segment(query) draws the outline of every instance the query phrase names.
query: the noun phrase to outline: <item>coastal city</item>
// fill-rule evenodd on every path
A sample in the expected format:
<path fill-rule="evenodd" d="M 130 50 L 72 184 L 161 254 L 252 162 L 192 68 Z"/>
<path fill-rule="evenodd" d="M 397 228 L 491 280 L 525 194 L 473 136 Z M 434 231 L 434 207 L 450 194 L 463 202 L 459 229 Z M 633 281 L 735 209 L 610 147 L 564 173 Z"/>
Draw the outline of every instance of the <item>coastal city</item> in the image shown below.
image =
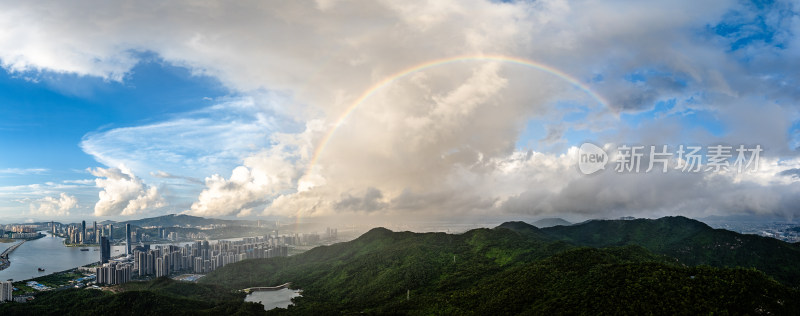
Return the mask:
<path fill-rule="evenodd" d="M 28 266 L 23 268 L 35 272 L 41 276 L 22 280 L 8 279 L 0 282 L 0 303 L 5 301 L 26 302 L 36 299 L 36 293 L 73 288 L 105 289 L 113 291 L 115 286 L 132 281 L 145 281 L 161 277 L 167 277 L 177 280 L 192 282 L 221 267 L 247 259 L 283 257 L 302 252 L 316 246 L 342 241 L 337 228 L 326 227 L 324 231 L 307 233 L 280 232 L 280 223 L 256 221 L 217 221 L 193 217 L 197 225 L 185 224 L 139 226 L 128 223 L 70 223 L 45 222 L 41 223 L 0 225 L 1 272 L 12 265 L 15 251 L 26 243 L 34 243 L 38 240 L 58 239 L 62 248 L 85 255 L 91 262 L 61 271 L 47 271 L 44 267 Z M 151 224 L 159 221 L 189 219 L 169 215 L 155 220 Z M 210 240 L 210 236 L 223 237 Z"/>

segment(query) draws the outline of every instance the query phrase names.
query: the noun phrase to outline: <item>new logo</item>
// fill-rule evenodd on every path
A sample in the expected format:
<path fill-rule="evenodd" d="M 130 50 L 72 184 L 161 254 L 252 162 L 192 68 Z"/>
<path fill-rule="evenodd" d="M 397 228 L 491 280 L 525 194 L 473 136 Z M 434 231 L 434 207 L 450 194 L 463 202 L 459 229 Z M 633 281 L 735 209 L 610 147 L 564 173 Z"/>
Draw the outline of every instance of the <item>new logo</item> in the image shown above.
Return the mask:
<path fill-rule="evenodd" d="M 609 158 L 605 151 L 601 148 L 591 143 L 583 143 L 579 149 L 579 158 L 578 165 L 581 173 L 588 175 L 605 168 Z"/>

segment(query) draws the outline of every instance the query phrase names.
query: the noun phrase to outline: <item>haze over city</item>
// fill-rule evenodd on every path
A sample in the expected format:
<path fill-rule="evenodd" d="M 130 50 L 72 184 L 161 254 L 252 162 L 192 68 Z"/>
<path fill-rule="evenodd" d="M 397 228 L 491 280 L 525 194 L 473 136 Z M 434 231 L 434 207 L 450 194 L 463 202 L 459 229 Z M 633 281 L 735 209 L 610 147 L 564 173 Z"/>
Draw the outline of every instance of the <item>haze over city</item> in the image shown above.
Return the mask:
<path fill-rule="evenodd" d="M 102 220 L 124 220 L 178 213 L 209 217 L 264 218 L 292 221 L 317 218 L 374 221 L 389 219 L 429 220 L 561 217 L 577 221 L 591 218 L 753 215 L 792 221 L 798 214 L 798 71 L 798 20 L 791 3 L 705 2 L 672 1 L 637 3 L 578 1 L 493 2 L 487 1 L 439 1 L 431 3 L 331 1 L 272 3 L 218 3 L 172 2 L 141 6 L 121 2 L 5 3 L 0 11 L 0 147 L 0 222 Z M 597 174 L 585 175 L 578 170 L 579 147 L 587 141 L 612 153 L 621 146 L 667 146 L 672 154 L 681 146 L 731 146 L 733 163 L 738 146 L 761 149 L 757 167 L 742 171 L 681 172 L 674 155 L 668 172 L 646 172 L 647 158 L 640 172 L 614 172 L 614 160 Z"/>

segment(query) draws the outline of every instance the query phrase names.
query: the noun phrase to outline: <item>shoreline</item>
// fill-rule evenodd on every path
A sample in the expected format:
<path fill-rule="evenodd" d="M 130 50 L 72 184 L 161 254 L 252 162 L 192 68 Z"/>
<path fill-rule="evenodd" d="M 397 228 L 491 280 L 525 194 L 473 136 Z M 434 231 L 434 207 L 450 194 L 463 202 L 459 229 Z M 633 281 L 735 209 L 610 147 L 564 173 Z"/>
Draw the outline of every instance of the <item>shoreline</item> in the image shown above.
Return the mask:
<path fill-rule="evenodd" d="M 12 282 L 25 282 L 37 279 L 38 278 L 81 269 L 81 268 L 95 266 L 100 262 L 98 260 L 90 263 L 67 269 L 62 271 L 50 272 L 40 275 L 22 280 L 15 280 Z M 62 247 L 73 248 L 77 247 L 84 248 L 99 248 L 99 245 L 95 244 L 68 244 L 64 242 L 67 238 L 50 233 L 45 231 L 45 233 L 41 233 L 41 236 L 31 239 L 31 240 L 49 236 L 62 239 Z M 166 242 L 154 241 L 142 243 L 141 244 L 152 245 L 172 245 L 197 242 L 201 240 L 195 240 L 191 241 L 178 241 Z M 248 236 L 244 236 L 242 237 L 236 237 L 217 239 L 206 239 L 209 241 L 232 240 L 240 239 L 250 237 Z M 113 250 L 111 258 L 120 258 L 126 256 L 126 254 L 115 254 Z M 124 243 L 116 243 L 111 246 L 119 246 L 124 245 Z M 4 268 L 0 268 L 2 270 L 10 266 L 10 260 Z M 139 245 L 140 243 L 137 243 L 133 246 Z"/>
<path fill-rule="evenodd" d="M 10 259 L 9 257 L 11 253 L 23 244 L 29 240 L 33 240 L 36 239 L 41 238 L 41 236 L 36 238 L 30 239 L 23 239 L 22 242 L 13 245 L 4 250 L 0 256 L 0 271 L 1 271 L 9 267 L 10 267 Z"/>
<path fill-rule="evenodd" d="M 44 277 L 79 269 L 86 266 L 97 264 L 99 261 L 88 264 L 72 268 L 61 271 L 51 272 L 45 272 L 44 274 L 22 280 L 15 280 L 12 282 L 25 282 L 37 279 L 37 278 Z M 21 240 L 23 241 L 15 246 L 18 246 L 28 241 L 36 240 L 45 237 L 50 236 L 62 239 L 62 245 L 66 247 L 70 247 L 70 244 L 64 244 L 64 237 L 52 234 L 46 231 L 39 231 L 39 236 L 33 238 L 21 239 L 14 239 L 17 240 Z M 10 267 L 10 258 L 0 258 L 0 271 Z M 6 256 L 10 257 L 10 253 Z M 16 247 L 13 245 L 9 247 Z M 86 246 L 85 244 L 80 246 Z"/>

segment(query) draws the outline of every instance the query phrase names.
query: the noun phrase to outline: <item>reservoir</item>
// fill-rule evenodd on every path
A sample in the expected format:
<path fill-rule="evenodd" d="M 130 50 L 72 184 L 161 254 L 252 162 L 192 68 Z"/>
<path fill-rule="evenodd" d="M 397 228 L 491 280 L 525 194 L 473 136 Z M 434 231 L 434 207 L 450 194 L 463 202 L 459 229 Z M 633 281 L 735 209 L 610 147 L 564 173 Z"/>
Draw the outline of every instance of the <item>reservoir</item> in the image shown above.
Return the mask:
<path fill-rule="evenodd" d="M 286 288 L 280 290 L 268 291 L 258 291 L 252 292 L 246 296 L 245 301 L 250 302 L 258 302 L 264 305 L 264 309 L 268 311 L 275 308 L 286 308 L 292 304 L 291 299 L 295 297 L 301 296 L 300 291 Z"/>
<path fill-rule="evenodd" d="M 100 254 L 99 247 L 64 247 L 62 238 L 53 236 L 48 232 L 42 232 L 47 236 L 37 239 L 28 241 L 9 255 L 10 266 L 0 272 L 0 281 L 11 279 L 18 281 L 33 278 L 79 267 L 100 260 Z M 112 246 L 111 253 L 112 257 L 123 254 L 125 246 Z M 16 243 L 0 243 L 0 252 L 11 246 Z M 89 251 L 81 251 L 80 248 L 88 248 Z M 37 268 L 43 268 L 45 272 L 39 272 Z"/>

